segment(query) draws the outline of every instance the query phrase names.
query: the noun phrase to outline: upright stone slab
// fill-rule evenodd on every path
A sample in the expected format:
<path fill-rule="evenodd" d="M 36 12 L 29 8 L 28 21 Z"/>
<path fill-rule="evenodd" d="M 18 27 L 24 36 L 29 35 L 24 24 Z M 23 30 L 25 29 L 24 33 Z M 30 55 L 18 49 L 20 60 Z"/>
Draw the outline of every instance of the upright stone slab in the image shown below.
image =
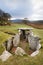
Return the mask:
<path fill-rule="evenodd" d="M 16 34 L 13 40 L 13 43 L 14 47 L 17 47 L 20 41 L 20 35 L 18 34 Z"/>
<path fill-rule="evenodd" d="M 13 44 L 12 40 L 13 42 L 12 38 L 10 38 L 8 39 L 6 45 L 7 43 L 7 51 L 10 51 L 13 45 Z"/>
<path fill-rule="evenodd" d="M 29 43 L 29 47 L 33 50 L 37 49 L 36 48 L 36 46 L 35 41 L 33 36 L 29 37 L 28 36 Z"/>
<path fill-rule="evenodd" d="M 40 45 L 38 37 L 36 36 L 29 35 L 28 38 L 29 46 L 32 50 L 36 50 L 39 49 L 39 43 Z"/>

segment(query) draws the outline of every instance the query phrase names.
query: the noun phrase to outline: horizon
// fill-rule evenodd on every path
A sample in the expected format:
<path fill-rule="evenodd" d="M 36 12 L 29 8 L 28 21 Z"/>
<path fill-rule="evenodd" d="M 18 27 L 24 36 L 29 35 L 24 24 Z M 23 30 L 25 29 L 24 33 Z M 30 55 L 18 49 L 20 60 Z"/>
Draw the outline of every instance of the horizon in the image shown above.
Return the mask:
<path fill-rule="evenodd" d="M 43 19 L 40 19 L 32 20 L 28 18 L 27 19 L 21 18 L 16 18 L 12 17 L 9 19 L 7 20 L 14 20 L 19 19 L 24 20 L 35 21 L 43 21 Z"/>
<path fill-rule="evenodd" d="M 12 17 L 17 19 L 20 18 L 18 19 L 22 18 L 20 19 L 24 18 L 28 18 L 28 20 L 43 20 L 43 0 L 1 0 L 0 3 L 0 9 L 1 9 L 5 12 L 10 13 Z"/>

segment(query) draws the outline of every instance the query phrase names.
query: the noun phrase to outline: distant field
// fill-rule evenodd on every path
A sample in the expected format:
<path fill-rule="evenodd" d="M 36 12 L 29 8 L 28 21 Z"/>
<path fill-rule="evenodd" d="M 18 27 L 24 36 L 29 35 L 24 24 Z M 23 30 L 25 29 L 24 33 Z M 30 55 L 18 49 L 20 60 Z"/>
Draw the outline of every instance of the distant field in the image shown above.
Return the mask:
<path fill-rule="evenodd" d="M 30 27 L 24 24 L 14 24 L 10 26 L 0 26 L 0 31 L 5 32 L 17 33 L 17 29 L 23 27 Z"/>
<path fill-rule="evenodd" d="M 27 25 L 29 25 L 35 28 L 42 29 L 43 29 L 43 23 L 39 24 L 40 23 L 27 23 Z"/>
<path fill-rule="evenodd" d="M 33 31 L 35 35 L 37 35 L 41 38 L 41 42 L 42 48 L 40 49 L 40 53 L 36 56 L 34 58 L 29 56 L 24 56 L 22 57 L 14 55 L 7 60 L 6 62 L 2 62 L 0 59 L 0 65 L 43 65 L 43 29 L 37 29 L 35 28 L 31 31 Z M 15 33 L 15 34 L 19 31 L 17 29 L 21 27 L 24 27 L 22 28 L 26 27 L 27 28 L 28 27 L 29 29 L 30 26 L 23 24 L 14 24 L 11 26 L 0 26 L 0 55 L 4 49 L 2 45 L 2 43 L 10 37 L 12 36 L 3 32 L 8 32 Z"/>

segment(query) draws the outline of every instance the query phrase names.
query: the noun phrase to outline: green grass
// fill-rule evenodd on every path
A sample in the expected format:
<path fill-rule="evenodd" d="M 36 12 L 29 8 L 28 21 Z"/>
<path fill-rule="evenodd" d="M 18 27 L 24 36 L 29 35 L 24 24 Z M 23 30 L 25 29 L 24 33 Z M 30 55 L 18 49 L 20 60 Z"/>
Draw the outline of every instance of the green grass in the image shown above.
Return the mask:
<path fill-rule="evenodd" d="M 18 30 L 16 29 L 23 27 L 29 27 L 27 25 L 23 24 L 15 24 L 11 26 L 0 26 L 0 31 L 6 32 L 17 33 Z"/>
<path fill-rule="evenodd" d="M 6 34 L 0 31 L 0 44 L 3 43 L 7 38 L 8 40 L 9 35 L 10 37 L 11 35 Z"/>
<path fill-rule="evenodd" d="M 30 57 L 29 55 L 27 56 L 22 56 L 24 57 L 14 55 L 10 57 L 7 61 L 3 62 L 0 60 L 0 65 L 43 65 L 43 29 L 38 29 L 34 28 L 33 30 L 34 34 L 39 36 L 41 38 L 41 42 L 42 48 L 41 47 L 40 51 L 38 55 L 34 57 Z M 0 26 L 0 55 L 4 49 L 2 45 L 1 45 L 6 39 L 10 37 L 10 35 L 3 33 L 7 31 L 8 32 L 17 33 L 17 31 L 18 33 L 17 28 L 24 27 L 31 27 L 24 24 L 15 24 L 11 26 Z"/>
<path fill-rule="evenodd" d="M 7 34 L 6 34 L 0 31 L 0 53 L 1 55 L 4 49 L 5 49 L 2 44 L 10 37 L 12 36 Z"/>

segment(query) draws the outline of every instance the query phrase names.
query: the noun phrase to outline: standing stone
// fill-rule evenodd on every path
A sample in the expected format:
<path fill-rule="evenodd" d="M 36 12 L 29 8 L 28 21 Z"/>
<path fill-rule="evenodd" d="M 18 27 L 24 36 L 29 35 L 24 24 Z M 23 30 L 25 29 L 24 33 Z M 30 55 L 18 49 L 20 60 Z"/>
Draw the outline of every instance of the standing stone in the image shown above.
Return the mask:
<path fill-rule="evenodd" d="M 36 48 L 36 46 L 35 41 L 33 36 L 29 37 L 28 36 L 29 43 L 29 47 L 33 50 L 37 49 Z"/>
<path fill-rule="evenodd" d="M 36 46 L 36 50 L 39 50 L 41 48 L 40 39 L 39 37 L 35 36 Z"/>
<path fill-rule="evenodd" d="M 37 45 L 36 50 L 39 50 L 41 47 L 40 40 L 37 40 Z"/>
<path fill-rule="evenodd" d="M 13 40 L 13 43 L 14 47 L 17 47 L 20 42 L 20 35 L 18 34 L 16 34 Z"/>
<path fill-rule="evenodd" d="M 10 51 L 11 50 L 13 45 L 12 38 L 11 38 L 7 40 L 7 51 Z"/>
<path fill-rule="evenodd" d="M 33 36 L 29 34 L 28 38 L 29 46 L 32 50 L 35 50 L 40 48 L 41 46 L 39 48 L 39 43 L 40 45 L 39 40 L 37 36 Z"/>

